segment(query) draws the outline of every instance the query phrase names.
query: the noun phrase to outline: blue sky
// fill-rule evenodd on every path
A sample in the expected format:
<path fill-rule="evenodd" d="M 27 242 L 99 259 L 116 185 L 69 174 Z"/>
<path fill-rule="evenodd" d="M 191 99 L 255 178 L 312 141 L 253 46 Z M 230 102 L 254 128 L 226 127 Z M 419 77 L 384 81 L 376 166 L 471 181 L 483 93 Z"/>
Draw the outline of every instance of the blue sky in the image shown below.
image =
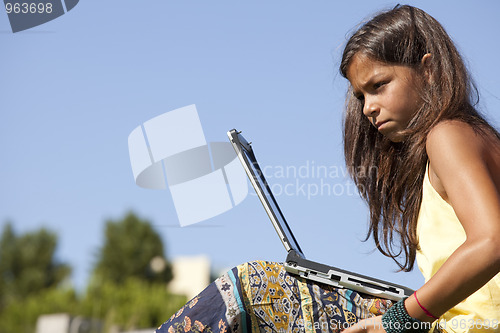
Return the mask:
<path fill-rule="evenodd" d="M 5 10 L 0 10 L 0 75 L 0 227 L 10 220 L 19 234 L 45 226 L 59 234 L 58 259 L 73 265 L 73 283 L 79 287 L 84 287 L 102 239 L 106 219 L 119 219 L 130 210 L 151 221 L 164 239 L 168 256 L 208 254 L 217 270 L 255 259 L 282 261 L 286 254 L 257 198 L 250 195 L 245 201 L 228 212 L 191 227 L 180 228 L 169 191 L 145 190 L 135 185 L 128 156 L 127 137 L 133 129 L 155 116 L 186 105 L 196 104 L 207 141 L 227 141 L 226 132 L 233 128 L 241 129 L 253 145 L 261 164 L 268 167 L 271 183 L 298 189 L 290 195 L 280 194 L 277 198 L 305 253 L 311 259 L 417 288 L 424 282 L 419 272 L 395 273 L 396 265 L 373 251 L 373 242 L 362 243 L 367 224 L 367 209 L 343 174 L 341 115 L 347 82 L 337 74 L 340 55 L 347 34 L 362 20 L 378 10 L 392 7 L 397 3 L 384 1 L 261 1 L 122 1 L 81 1 L 73 10 L 57 19 L 29 30 L 12 34 Z M 498 129 L 500 122 L 500 70 L 498 65 L 500 20 L 500 2 L 486 1 L 408 1 L 436 17 L 451 35 L 466 59 L 481 92 L 481 108 Z M 333 191 L 307 195 L 299 188 L 329 183 Z M 328 167 L 328 175 L 313 175 L 314 168 Z M 297 178 L 290 172 L 301 168 L 310 172 Z M 290 173 L 280 174 L 287 167 Z"/>

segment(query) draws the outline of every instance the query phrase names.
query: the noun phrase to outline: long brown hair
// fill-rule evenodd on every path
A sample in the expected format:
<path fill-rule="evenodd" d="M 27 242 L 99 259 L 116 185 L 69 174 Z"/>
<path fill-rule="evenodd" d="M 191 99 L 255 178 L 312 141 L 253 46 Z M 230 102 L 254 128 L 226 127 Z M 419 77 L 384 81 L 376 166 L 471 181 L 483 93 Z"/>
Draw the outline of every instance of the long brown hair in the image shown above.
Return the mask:
<path fill-rule="evenodd" d="M 478 99 L 477 92 L 460 55 L 452 41 L 440 23 L 424 11 L 414 7 L 399 5 L 393 9 L 379 14 L 363 25 L 350 37 L 344 49 L 340 71 L 345 78 L 353 56 L 359 53 L 367 56 L 371 59 L 390 64 L 403 65 L 415 69 L 420 78 L 419 88 L 423 101 L 422 105 L 408 125 L 403 142 L 392 142 L 377 131 L 362 113 L 363 103 L 352 95 L 352 87 L 348 90 L 344 119 L 344 152 L 349 171 L 361 195 L 368 203 L 370 211 L 370 224 L 366 239 L 373 236 L 377 248 L 385 255 L 394 259 L 402 270 L 409 271 L 413 269 L 418 243 L 416 228 L 422 195 L 422 184 L 428 159 L 425 147 L 427 134 L 439 122 L 449 119 L 457 119 L 468 123 L 481 133 L 490 128 L 498 138 L 499 135 L 476 110 L 474 106 Z M 424 69 L 421 60 L 425 54 L 432 54 Z"/>

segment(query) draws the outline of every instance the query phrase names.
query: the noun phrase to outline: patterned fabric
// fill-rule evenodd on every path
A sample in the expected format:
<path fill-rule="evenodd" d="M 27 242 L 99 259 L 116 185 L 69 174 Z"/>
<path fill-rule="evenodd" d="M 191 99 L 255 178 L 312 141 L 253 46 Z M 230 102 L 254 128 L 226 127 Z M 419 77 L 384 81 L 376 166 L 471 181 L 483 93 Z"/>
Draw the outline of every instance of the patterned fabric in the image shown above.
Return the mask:
<path fill-rule="evenodd" d="M 262 261 L 256 261 L 244 264 L 234 268 L 219 278 L 177 312 L 165 323 L 157 329 L 156 333 L 196 332 L 338 332 L 361 319 L 383 314 L 393 303 L 388 300 L 375 298 L 352 291 L 314 283 L 287 273 L 281 264 Z"/>

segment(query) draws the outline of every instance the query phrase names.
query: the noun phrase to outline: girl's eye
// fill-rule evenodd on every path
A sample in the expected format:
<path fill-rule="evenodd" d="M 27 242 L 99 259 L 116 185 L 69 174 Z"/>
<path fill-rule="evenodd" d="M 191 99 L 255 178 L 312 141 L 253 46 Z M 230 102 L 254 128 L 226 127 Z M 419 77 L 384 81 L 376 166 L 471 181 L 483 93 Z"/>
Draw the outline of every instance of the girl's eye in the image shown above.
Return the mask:
<path fill-rule="evenodd" d="M 380 88 L 386 84 L 386 82 L 382 81 L 383 82 L 378 82 L 373 85 L 375 86 L 373 86 L 375 90 Z"/>

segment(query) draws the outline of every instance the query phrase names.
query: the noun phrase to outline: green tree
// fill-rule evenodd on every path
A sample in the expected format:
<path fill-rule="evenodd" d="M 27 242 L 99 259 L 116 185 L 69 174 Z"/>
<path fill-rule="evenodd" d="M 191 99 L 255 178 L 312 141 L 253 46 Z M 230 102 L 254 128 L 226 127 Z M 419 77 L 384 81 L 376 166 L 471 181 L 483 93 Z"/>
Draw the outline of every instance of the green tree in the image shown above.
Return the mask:
<path fill-rule="evenodd" d="M 60 288 L 62 282 L 67 278 L 71 271 L 68 265 L 57 262 L 54 257 L 57 244 L 57 235 L 43 228 L 39 230 L 21 235 L 16 235 L 11 224 L 7 223 L 4 227 L 0 239 L 0 333 L 22 333 L 34 332 L 37 318 L 42 314 L 57 312 L 71 312 L 76 309 L 77 301 L 75 292 L 70 288 Z"/>
<path fill-rule="evenodd" d="M 153 228 L 149 221 L 138 218 L 135 214 L 130 212 L 122 220 L 107 220 L 105 228 L 105 237 L 104 244 L 99 250 L 93 276 L 82 301 L 80 310 L 82 315 L 91 318 L 96 318 L 104 322 L 105 332 L 115 325 L 124 329 L 147 328 L 157 327 L 184 304 L 186 300 L 184 296 L 174 295 L 167 291 L 167 284 L 172 278 L 171 267 L 165 257 L 163 243 L 160 236 Z"/>
<path fill-rule="evenodd" d="M 64 313 L 75 315 L 79 313 L 79 302 L 76 294 L 74 290 L 70 288 L 59 288 L 48 288 L 40 291 L 34 294 L 29 295 L 22 299 L 11 299 L 0 312 L 0 332 L 5 333 L 31 333 L 35 332 L 36 324 L 38 317 L 43 314 Z"/>
<path fill-rule="evenodd" d="M 121 330 L 128 330 L 148 328 L 153 328 L 157 327 L 183 306 L 186 301 L 186 297 L 170 293 L 167 289 L 165 284 L 156 282 L 151 283 L 137 278 L 129 277 L 124 280 L 121 284 L 115 284 L 108 280 L 89 287 L 80 305 L 80 314 L 87 318 L 92 318 L 100 320 L 103 324 L 104 328 L 104 332 L 110 332 L 112 327 L 117 327 Z"/>
<path fill-rule="evenodd" d="M 157 282 L 168 283 L 172 278 L 171 266 L 165 258 L 163 243 L 159 235 L 153 228 L 149 221 L 139 219 L 135 214 L 130 212 L 121 220 L 117 221 L 109 220 L 106 223 L 105 236 L 105 242 L 98 255 L 98 259 L 94 272 L 97 279 L 108 280 L 117 284 L 123 284 L 127 279 L 132 277 L 149 282 Z"/>
<path fill-rule="evenodd" d="M 128 213 L 122 220 L 106 222 L 105 241 L 99 253 L 92 278 L 84 295 L 79 295 L 71 288 L 64 287 L 61 283 L 68 275 L 70 271 L 69 266 L 56 262 L 53 256 L 58 242 L 55 234 L 44 229 L 38 231 L 17 236 L 10 223 L 6 224 L 0 238 L 0 333 L 34 333 L 37 318 L 41 315 L 59 312 L 65 312 L 75 316 L 81 315 L 96 322 L 104 324 L 105 332 L 115 326 L 125 329 L 157 327 L 186 302 L 185 296 L 174 295 L 167 291 L 166 284 L 172 277 L 171 268 L 165 258 L 163 244 L 160 237 L 148 221 L 142 220 L 132 213 Z"/>
<path fill-rule="evenodd" d="M 57 244 L 57 238 L 56 234 L 43 228 L 37 231 L 31 232 L 17 237 L 10 223 L 7 223 L 4 228 L 0 240 L 0 306 L 5 305 L 10 298 L 21 299 L 46 289 L 59 285 L 64 279 L 68 277 L 71 271 L 70 267 L 63 263 L 58 263 L 55 259 L 55 252 Z"/>

